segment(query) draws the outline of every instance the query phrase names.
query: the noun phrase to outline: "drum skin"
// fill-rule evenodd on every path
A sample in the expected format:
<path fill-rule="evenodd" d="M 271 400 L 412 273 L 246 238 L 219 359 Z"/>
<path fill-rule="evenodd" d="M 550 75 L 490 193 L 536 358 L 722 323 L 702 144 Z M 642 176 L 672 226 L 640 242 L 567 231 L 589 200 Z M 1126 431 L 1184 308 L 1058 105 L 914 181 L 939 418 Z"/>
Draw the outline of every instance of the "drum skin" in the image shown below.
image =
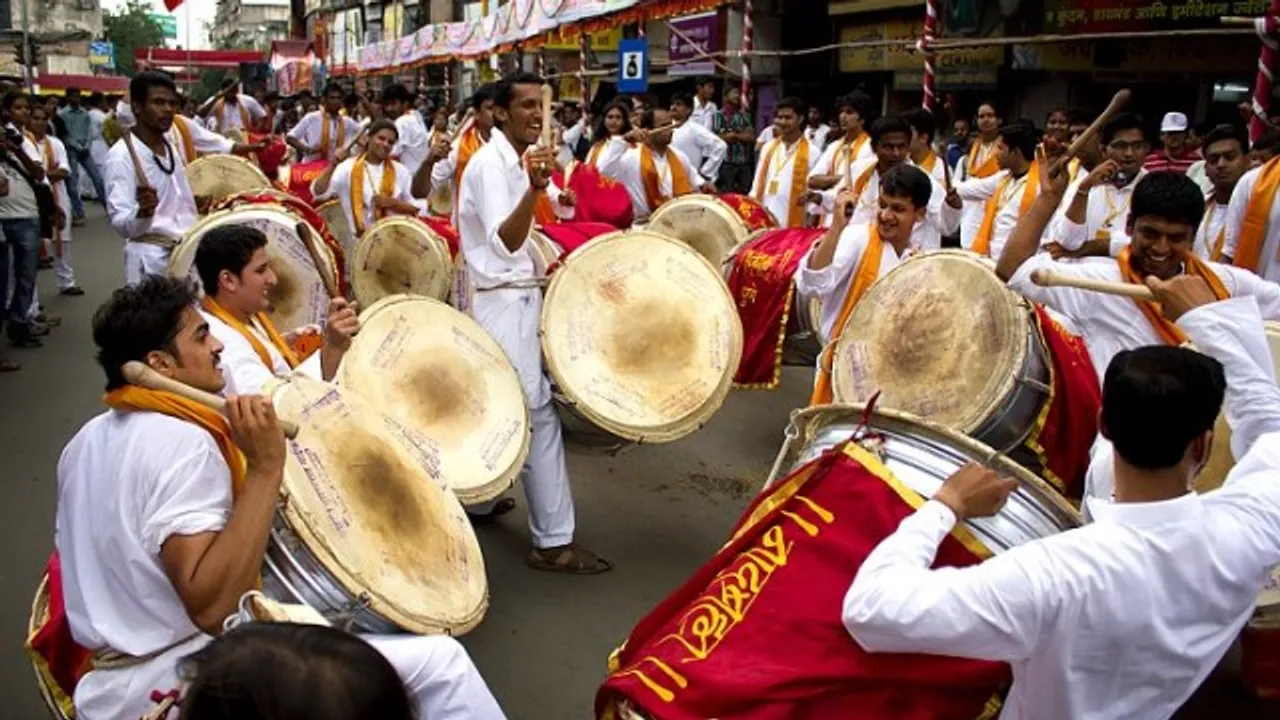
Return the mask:
<path fill-rule="evenodd" d="M 448 242 L 428 224 L 417 218 L 396 216 L 382 219 L 369 228 L 357 244 L 351 263 L 352 285 L 357 301 L 366 308 L 386 296 L 400 294 L 420 295 L 444 301 L 452 285 L 453 262 Z"/>
<path fill-rule="evenodd" d="M 186 173 L 193 195 L 199 198 L 209 198 L 212 202 L 216 202 L 228 196 L 251 190 L 272 189 L 274 185 L 256 164 L 244 158 L 225 154 L 201 156 L 187 166 Z"/>
<path fill-rule="evenodd" d="M 776 222 L 753 200 L 744 196 L 733 195 L 720 197 L 702 194 L 690 194 L 668 201 L 651 214 L 646 230 L 669 236 L 687 243 L 718 267 L 728 259 L 739 246 L 758 230 L 776 227 Z"/>

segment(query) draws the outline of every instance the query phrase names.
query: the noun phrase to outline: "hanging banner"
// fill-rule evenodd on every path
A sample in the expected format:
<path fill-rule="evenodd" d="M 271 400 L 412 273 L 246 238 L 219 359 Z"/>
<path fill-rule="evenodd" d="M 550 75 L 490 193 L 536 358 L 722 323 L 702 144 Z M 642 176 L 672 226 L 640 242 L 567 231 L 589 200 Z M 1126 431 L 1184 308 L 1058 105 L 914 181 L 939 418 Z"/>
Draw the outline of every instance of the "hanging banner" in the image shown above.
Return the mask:
<path fill-rule="evenodd" d="M 622 27 L 615 27 L 605 31 L 589 33 L 589 48 L 596 52 L 616 52 L 623 35 Z M 553 33 L 552 38 L 543 45 L 543 49 L 558 51 L 571 51 L 578 52 L 580 43 L 576 37 L 562 38 Z"/>
<path fill-rule="evenodd" d="M 1223 16 L 1261 16 L 1268 8 L 1268 0 L 1233 0 L 1226 2 L 1206 2 L 1202 0 L 1171 0 L 1164 2 L 1157 0 L 1044 0 L 1044 31 L 1054 33 L 1082 33 L 1153 30 L 1220 26 L 1219 18 Z"/>
<path fill-rule="evenodd" d="M 710 59 L 700 59 L 704 53 L 711 53 L 720 50 L 722 44 L 718 12 L 713 12 L 676 18 L 670 21 L 669 47 L 667 75 L 672 76 L 711 75 L 716 71 L 714 61 Z"/>
<path fill-rule="evenodd" d="M 878 23 L 842 27 L 839 38 L 842 43 L 899 40 L 903 43 L 892 47 L 846 48 L 841 50 L 839 64 L 840 72 L 896 72 L 900 71 L 923 72 L 923 54 L 910 50 L 922 33 L 922 22 L 897 20 Z M 937 53 L 937 80 L 941 84 L 948 72 L 962 75 L 986 68 L 993 70 L 1004 63 L 1004 47 L 994 46 Z"/>

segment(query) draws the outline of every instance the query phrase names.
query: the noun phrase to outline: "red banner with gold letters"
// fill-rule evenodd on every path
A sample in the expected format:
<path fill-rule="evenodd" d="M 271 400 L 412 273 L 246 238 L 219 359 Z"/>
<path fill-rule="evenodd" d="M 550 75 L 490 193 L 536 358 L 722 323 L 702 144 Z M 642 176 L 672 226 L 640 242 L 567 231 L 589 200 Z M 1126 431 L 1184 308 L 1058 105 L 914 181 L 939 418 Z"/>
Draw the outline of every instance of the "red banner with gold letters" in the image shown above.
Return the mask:
<path fill-rule="evenodd" d="M 298 197 L 308 204 L 314 204 L 315 202 L 311 189 L 312 182 L 322 174 L 329 164 L 327 160 L 317 160 L 309 162 L 295 163 L 289 167 L 288 186 L 284 189 Z"/>
<path fill-rule="evenodd" d="M 923 499 L 900 483 L 878 460 L 854 443 L 844 443 L 765 491 L 748 509 L 725 547 L 637 625 L 621 650 L 611 659 L 610 674 L 596 695 L 596 717 L 616 720 L 618 703 L 625 702 L 647 720 L 701 720 L 707 718 L 734 718 L 738 720 L 829 720 L 836 717 L 869 720 L 973 720 L 998 713 L 997 694 L 1012 678 L 1007 664 L 938 656 L 866 653 L 851 637 L 842 623 L 843 599 L 863 560 Z M 990 553 L 961 526 L 941 543 L 934 566 L 967 566 L 979 562 Z"/>
<path fill-rule="evenodd" d="M 752 233 L 762 230 L 775 228 L 779 225 L 766 208 L 751 197 L 746 195 L 731 193 L 724 193 L 717 196 L 720 201 L 733 209 L 744 221 Z"/>
<path fill-rule="evenodd" d="M 733 381 L 740 387 L 759 389 L 773 389 L 779 384 L 782 361 L 782 350 L 790 313 L 794 305 L 793 277 L 804 255 L 823 234 L 823 229 L 785 228 L 765 233 L 744 245 L 734 259 L 728 281 L 728 285 L 736 303 L 743 328 L 743 354 Z"/>

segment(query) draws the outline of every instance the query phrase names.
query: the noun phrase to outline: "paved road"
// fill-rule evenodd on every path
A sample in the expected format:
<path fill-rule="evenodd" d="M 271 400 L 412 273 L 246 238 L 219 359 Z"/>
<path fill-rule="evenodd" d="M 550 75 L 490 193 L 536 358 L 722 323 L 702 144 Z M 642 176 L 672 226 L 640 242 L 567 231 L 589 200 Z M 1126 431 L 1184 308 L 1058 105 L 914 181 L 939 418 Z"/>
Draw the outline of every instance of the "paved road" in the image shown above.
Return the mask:
<path fill-rule="evenodd" d="M 669 445 L 639 448 L 616 458 L 571 454 L 569 460 L 577 503 L 580 540 L 616 563 L 615 572 L 597 577 L 570 577 L 536 572 L 523 565 L 528 534 L 522 510 L 479 532 L 490 579 L 492 606 L 483 625 L 463 639 L 512 720 L 575 720 L 589 717 L 595 689 L 603 676 L 607 655 L 625 636 L 636 620 L 713 553 L 771 465 L 790 409 L 805 402 L 806 372 L 789 369 L 779 392 L 735 392 L 712 423 L 691 438 Z M 0 627 L 0 719 L 42 718 L 44 714 L 22 648 L 33 588 L 50 546 L 55 489 L 54 467 L 61 447 L 83 421 L 100 411 L 101 374 L 93 359 L 89 325 L 92 311 L 122 279 L 120 247 L 97 211 L 86 227 L 77 231 L 76 264 L 88 296 L 66 299 L 53 294 L 51 274 L 42 271 L 40 281 L 49 311 L 65 318 L 43 349 L 9 352 L 25 364 L 21 372 L 0 376 L 0 457 L 4 458 L 5 497 L 0 507 Z M 1182 718 L 1280 717 L 1251 704 L 1227 676 L 1203 694 L 1204 713 L 1186 713 Z"/>

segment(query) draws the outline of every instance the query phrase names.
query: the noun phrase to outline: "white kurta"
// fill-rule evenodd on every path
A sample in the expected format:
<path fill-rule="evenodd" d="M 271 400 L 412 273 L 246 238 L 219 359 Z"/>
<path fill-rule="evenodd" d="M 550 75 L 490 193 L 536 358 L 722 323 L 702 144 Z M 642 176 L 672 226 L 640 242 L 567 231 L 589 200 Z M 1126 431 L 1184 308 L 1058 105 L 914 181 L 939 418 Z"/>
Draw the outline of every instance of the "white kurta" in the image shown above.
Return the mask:
<path fill-rule="evenodd" d="M 531 244 L 527 241 L 513 253 L 499 236 L 499 230 L 531 186 L 521 158 L 502 132 L 495 129 L 489 143 L 474 153 L 463 174 L 456 203 L 466 285 L 476 291 L 472 308 L 465 308 L 503 348 L 515 368 L 532 414 L 533 436 L 524 484 L 529 506 L 529 522 L 534 545 L 545 549 L 571 543 L 574 531 L 574 510 L 565 462 L 560 421 L 551 400 L 550 386 L 544 372 L 539 334 L 543 293 L 536 287 L 502 287 L 510 284 L 532 281 L 536 276 Z"/>
<path fill-rule="evenodd" d="M 58 464 L 58 493 L 55 544 L 61 556 L 65 605 L 72 635 L 81 646 L 141 656 L 169 648 L 152 660 L 126 668 L 90 671 L 77 686 L 74 699 L 80 720 L 112 720 L 141 717 L 155 708 L 149 692 L 178 688 L 177 661 L 212 640 L 192 623 L 160 560 L 160 550 L 169 537 L 221 531 L 233 511 L 229 470 L 211 435 L 194 424 L 157 413 L 108 411 L 87 422 L 65 448 Z M 460 644 L 448 637 L 366 637 L 396 668 L 424 718 L 503 718 L 502 712 Z"/>
<path fill-rule="evenodd" d="M 1061 234 L 1058 242 L 1069 250 L 1077 250 L 1088 241 L 1098 239 L 1101 233 L 1110 234 L 1110 255 L 1114 257 L 1131 242 L 1126 227 L 1133 190 L 1148 172 L 1144 169 L 1122 189 L 1108 183 L 1091 188 L 1088 196 L 1085 223 L 1081 225 L 1073 222 L 1064 215 L 1059 226 Z"/>
<path fill-rule="evenodd" d="M 1228 205 L 1218 204 L 1211 194 L 1206 201 L 1204 217 L 1197 231 L 1193 248 L 1195 253 L 1202 258 L 1207 260 L 1211 258 L 1213 248 L 1218 244 L 1219 240 L 1223 240 L 1222 246 L 1225 254 L 1226 247 L 1225 238 L 1227 234 L 1227 220 L 1229 213 Z"/>
<path fill-rule="evenodd" d="M 727 145 L 725 141 L 702 125 L 696 122 L 688 121 L 676 128 L 673 132 L 670 146 L 684 154 L 701 176 L 711 182 L 715 182 L 727 151 Z"/>
<path fill-rule="evenodd" d="M 981 202 L 971 201 L 963 204 L 960 228 L 960 234 L 963 243 L 971 243 L 970 239 L 974 237 L 980 228 L 983 217 L 984 206 Z M 954 182 L 958 183 L 971 179 L 976 179 L 976 176 L 971 177 L 969 170 L 969 160 L 970 156 L 967 151 L 957 163 L 953 176 Z M 996 143 L 982 144 L 980 139 L 975 141 L 979 148 L 975 165 L 981 168 L 991 156 L 996 152 Z"/>
<path fill-rule="evenodd" d="M 820 336 L 829 342 L 833 335 L 835 324 L 853 282 L 854 274 L 865 254 L 870 240 L 870 225 L 849 223 L 841 233 L 832 261 L 825 269 L 814 270 L 809 267 L 810 258 L 817 248 L 816 243 L 803 258 L 795 274 L 796 291 L 802 298 L 817 298 L 821 300 Z M 882 246 L 881 257 L 877 279 L 883 277 L 902 261 L 891 244 L 886 242 Z"/>
<path fill-rule="evenodd" d="M 618 165 L 631 146 L 622 135 L 616 135 L 609 138 L 595 155 L 594 164 L 600 174 L 616 179 L 618 174 Z M 592 155 L 599 144 L 597 142 L 588 154 L 588 160 L 592 159 Z"/>
<path fill-rule="evenodd" d="M 52 187 L 58 209 L 64 214 L 64 228 L 54 231 L 60 235 L 62 243 L 61 256 L 54 252 L 54 266 L 57 284 L 60 290 L 76 286 L 74 271 L 72 264 L 72 206 L 67 186 L 70 179 L 69 175 L 67 179 L 54 181 Z M 40 156 L 39 163 L 47 171 L 54 169 L 70 173 L 69 160 L 65 146 L 59 139 L 50 135 L 45 137 L 38 150 Z M 45 159 L 45 143 L 51 148 L 54 163 L 51 169 Z"/>
<path fill-rule="evenodd" d="M 137 284 L 147 275 L 166 273 L 170 250 L 158 245 L 136 242 L 131 239 L 144 234 L 154 233 L 180 240 L 198 219 L 194 198 L 187 179 L 180 151 L 170 145 L 171 156 L 165 159 L 166 168 L 172 162 L 173 171 L 167 174 L 161 167 L 155 154 L 136 137 L 132 140 L 148 184 L 157 192 L 158 206 L 150 218 L 138 218 L 137 175 L 124 139 L 117 141 L 109 152 L 103 178 L 107 189 L 107 212 L 113 228 L 125 241 L 125 275 L 127 284 Z"/>
<path fill-rule="evenodd" d="M 625 187 L 632 201 L 635 221 L 640 222 L 646 221 L 654 208 L 650 208 L 644 187 L 643 176 L 641 169 L 641 151 L 639 146 L 625 151 L 618 162 L 612 166 L 612 176 Z M 656 152 L 651 153 L 658 175 L 660 192 L 667 197 L 673 197 L 673 174 L 669 164 L 674 157 L 682 165 L 694 191 L 697 192 L 704 180 L 688 157 L 673 145 L 668 147 L 666 155 L 661 155 Z"/>
<path fill-rule="evenodd" d="M 701 125 L 708 130 L 714 130 L 715 121 L 718 110 L 716 104 L 712 101 L 703 102 L 695 96 L 694 101 L 694 106 L 689 119 Z"/>
<path fill-rule="evenodd" d="M 270 367 L 264 364 L 247 339 L 229 325 L 202 309 L 201 314 L 209 324 L 211 334 L 225 346 L 220 356 L 220 370 L 227 385 L 223 392 L 224 396 L 258 394 L 266 384 L 277 377 L 287 376 L 292 372 L 284 358 L 270 341 L 265 331 L 255 322 L 250 326 L 250 330 L 265 348 L 273 361 Z M 296 371 L 318 380 L 323 379 L 320 364 L 321 352 L 316 351 L 298 366 Z"/>
<path fill-rule="evenodd" d="M 436 162 L 432 167 L 431 180 L 431 188 L 433 193 L 440 188 L 448 186 L 454 199 L 452 221 L 455 226 L 459 224 L 458 210 L 459 206 L 457 200 L 459 193 L 459 187 L 454 187 L 456 171 L 459 161 L 459 149 L 462 136 L 461 134 L 453 142 L 448 156 Z M 480 136 L 482 147 L 492 139 L 492 134 L 497 130 L 492 130 L 489 141 Z"/>
<path fill-rule="evenodd" d="M 356 158 L 352 156 L 337 166 L 331 176 L 327 192 L 321 194 L 315 192 L 315 184 L 313 180 L 312 191 L 317 202 L 335 198 L 338 199 L 353 237 L 358 237 L 352 201 L 352 171 Z M 367 230 L 376 220 L 373 198 L 382 186 L 382 180 L 389 163 L 366 163 L 365 167 L 363 189 L 363 224 Z M 412 176 L 404 166 L 395 161 L 388 161 L 395 174 L 395 189 L 392 197 L 405 203 L 418 204 L 412 195 Z"/>
<path fill-rule="evenodd" d="M 410 110 L 395 119 L 398 135 L 397 143 L 392 151 L 392 157 L 401 163 L 409 171 L 411 179 L 416 174 L 425 160 L 430 149 L 430 135 L 418 112 Z"/>
<path fill-rule="evenodd" d="M 821 123 L 817 128 L 807 125 L 805 126 L 804 135 L 814 146 L 820 149 L 825 149 L 828 136 L 832 128 L 827 123 Z"/>
<path fill-rule="evenodd" d="M 1270 571 L 1280 560 L 1280 433 L 1280 389 L 1257 379 L 1250 384 L 1265 395 L 1265 432 L 1218 491 L 1158 502 L 1115 504 L 1089 502 L 1096 523 L 1016 547 L 970 568 L 929 570 L 938 546 L 957 521 L 951 510 L 937 501 L 926 502 L 866 558 L 844 601 L 843 620 L 855 641 L 868 651 L 927 653 L 1009 662 L 1015 677 L 1000 717 L 1004 720 L 1079 720 L 1085 718 L 1166 718 L 1172 716 L 1216 666 L 1250 616 Z M 1215 305 L 1191 312 L 1179 323 L 1193 333 L 1196 325 L 1214 323 Z M 1255 315 L 1253 333 L 1262 341 Z"/>
<path fill-rule="evenodd" d="M 823 192 L 823 209 L 828 216 L 834 211 L 835 200 L 846 188 L 855 187 L 859 179 L 867 172 L 872 172 L 859 197 L 850 225 L 874 223 L 878 214 L 880 197 L 878 160 L 874 156 L 869 160 L 855 162 L 834 188 Z M 939 249 L 941 245 L 941 236 L 955 233 L 959 225 L 962 210 L 945 204 L 946 191 L 941 184 L 934 182 L 925 218 L 914 225 L 909 242 L 911 248 L 920 251 Z"/>
<path fill-rule="evenodd" d="M 843 178 L 848 174 L 851 165 L 856 165 L 864 161 L 876 159 L 869 137 L 858 148 L 856 152 L 844 152 L 845 143 L 841 140 L 827 145 L 818 161 L 809 173 L 809 179 L 819 176 L 837 175 Z M 830 212 L 824 212 L 821 221 L 822 227 L 830 227 L 832 220 Z M 824 204 L 828 197 L 833 203 L 834 193 L 827 190 L 824 196 Z M 820 209 L 814 206 L 813 211 Z"/>
<path fill-rule="evenodd" d="M 577 123 L 563 131 L 561 135 L 561 141 L 557 148 L 557 161 L 563 167 L 567 167 L 575 158 L 575 151 L 579 143 L 586 133 L 586 127 L 585 120 L 579 119 Z"/>
<path fill-rule="evenodd" d="M 1262 167 L 1247 171 L 1233 190 L 1226 221 L 1227 225 L 1226 245 L 1224 255 L 1234 258 L 1240 234 L 1252 194 Z M 1265 236 L 1259 256 L 1259 266 L 1256 271 L 1261 277 L 1274 282 L 1280 282 L 1280 205 L 1273 196 L 1268 216 Z"/>
<path fill-rule="evenodd" d="M 342 140 L 344 144 L 351 144 L 357 137 L 361 130 L 360 124 L 348 116 L 327 116 L 330 131 L 327 156 L 317 153 L 307 154 L 303 160 L 307 162 L 317 160 L 324 157 L 333 158 L 338 146 L 340 127 L 344 128 Z M 322 110 L 316 110 L 304 115 L 286 137 L 294 138 L 311 148 L 321 148 L 326 113 Z"/>
<path fill-rule="evenodd" d="M 752 197 L 762 197 L 762 203 L 778 223 L 780 227 L 786 227 L 791 210 L 792 179 L 795 174 L 794 167 L 802 143 L 808 144 L 808 164 L 800 174 L 805 183 L 821 157 L 821 151 L 802 137 L 789 147 L 785 147 L 781 138 L 771 140 L 759 153 L 751 193 Z M 770 149 L 775 147 L 773 157 L 769 159 Z M 765 166 L 766 159 L 770 160 L 769 167 Z"/>
<path fill-rule="evenodd" d="M 989 257 L 999 258 L 1008 239 L 1018 221 L 1030 178 L 1030 171 L 1019 178 L 1011 180 L 1004 188 L 996 203 L 998 208 L 993 223 L 993 228 L 989 251 Z M 969 179 L 954 186 L 956 191 L 965 202 L 982 202 L 984 209 L 984 218 L 986 204 L 995 194 L 1000 185 L 1011 172 L 1007 170 L 1003 170 L 987 178 Z M 975 232 L 971 237 L 962 237 L 962 244 L 965 249 L 972 249 L 979 233 Z"/>
<path fill-rule="evenodd" d="M 1076 263 L 1056 262 L 1047 254 L 1042 253 L 1032 257 L 1022 264 L 1009 281 L 1008 286 L 1032 301 L 1043 304 L 1065 316 L 1074 326 L 1087 344 L 1091 359 L 1101 382 L 1111 360 L 1119 351 L 1164 343 L 1134 299 L 1067 287 L 1042 287 L 1031 281 L 1031 274 L 1038 269 L 1046 269 L 1060 274 L 1110 282 L 1124 282 L 1116 260 L 1096 258 Z M 1261 309 L 1262 315 L 1266 320 L 1280 320 L 1280 285 L 1264 281 L 1244 270 L 1210 262 L 1211 267 L 1232 297 L 1253 296 Z"/>
<path fill-rule="evenodd" d="M 217 132 L 226 133 L 233 129 L 240 129 L 247 132 L 253 128 L 244 125 L 239 106 L 242 104 L 251 124 L 265 117 L 266 111 L 253 97 L 238 93 L 236 103 L 224 103 L 220 116 L 215 105 L 206 119 L 206 123 L 209 129 Z"/>
<path fill-rule="evenodd" d="M 768 143 L 774 139 L 775 133 L 774 125 L 770 124 L 763 129 L 757 136 L 756 141 L 757 153 Z"/>
<path fill-rule="evenodd" d="M 187 163 L 194 161 L 196 157 L 187 157 L 185 145 L 177 128 L 178 123 L 183 123 L 190 133 L 193 147 L 197 155 L 204 154 L 230 154 L 235 145 L 234 141 L 209 129 L 202 124 L 179 116 L 175 116 L 172 127 L 166 132 L 166 137 L 170 143 L 182 153 Z"/>

